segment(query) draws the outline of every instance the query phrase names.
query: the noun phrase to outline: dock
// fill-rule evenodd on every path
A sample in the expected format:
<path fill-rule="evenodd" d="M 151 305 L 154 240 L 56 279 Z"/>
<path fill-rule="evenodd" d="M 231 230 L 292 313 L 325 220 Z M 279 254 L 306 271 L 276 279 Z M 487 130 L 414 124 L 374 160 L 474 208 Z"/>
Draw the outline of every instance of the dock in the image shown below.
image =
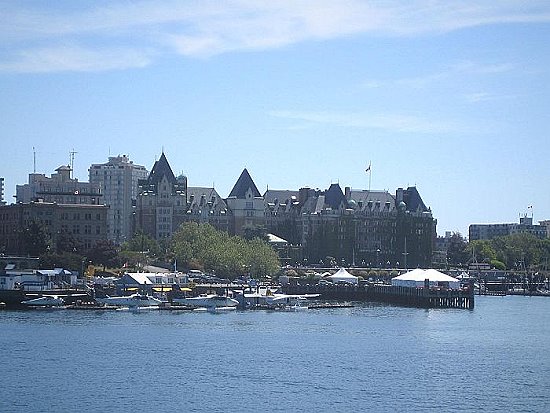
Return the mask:
<path fill-rule="evenodd" d="M 351 285 L 326 285 L 308 284 L 306 285 L 287 285 L 283 287 L 283 291 L 288 294 L 320 294 L 321 299 L 361 301 L 367 301 L 389 303 L 414 307 L 427 308 L 443 308 L 474 309 L 474 289 L 470 287 L 458 289 L 428 288 L 416 288 L 396 286 L 381 284 Z"/>

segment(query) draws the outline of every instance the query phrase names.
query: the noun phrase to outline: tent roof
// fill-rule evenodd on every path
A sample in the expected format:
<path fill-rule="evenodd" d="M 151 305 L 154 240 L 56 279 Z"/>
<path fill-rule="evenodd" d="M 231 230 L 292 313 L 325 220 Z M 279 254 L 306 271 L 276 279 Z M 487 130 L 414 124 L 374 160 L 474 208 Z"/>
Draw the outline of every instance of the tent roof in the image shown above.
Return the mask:
<path fill-rule="evenodd" d="M 345 270 L 345 268 L 340 268 L 336 273 L 330 276 L 329 276 L 325 278 L 344 279 L 356 279 L 359 277 L 354 276 Z"/>
<path fill-rule="evenodd" d="M 275 235 L 270 233 L 267 234 L 267 235 L 269 243 L 278 244 L 288 244 L 288 242 L 286 240 Z"/>
<path fill-rule="evenodd" d="M 434 269 L 430 269 L 426 270 L 418 268 L 393 278 L 395 280 L 400 280 L 423 281 L 426 279 L 428 279 L 433 282 L 458 282 L 459 280 L 455 278 L 440 272 Z"/>

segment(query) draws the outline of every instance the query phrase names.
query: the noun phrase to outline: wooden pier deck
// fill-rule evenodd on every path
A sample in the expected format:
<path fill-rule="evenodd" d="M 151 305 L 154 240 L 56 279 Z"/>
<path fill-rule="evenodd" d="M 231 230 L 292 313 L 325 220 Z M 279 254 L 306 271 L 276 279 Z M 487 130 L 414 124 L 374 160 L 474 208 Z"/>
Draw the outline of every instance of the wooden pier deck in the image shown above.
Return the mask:
<path fill-rule="evenodd" d="M 432 288 L 415 288 L 376 284 L 372 285 L 311 285 L 288 285 L 283 288 L 284 292 L 290 294 L 320 294 L 320 299 L 328 299 L 383 302 L 401 305 L 425 308 L 449 308 L 474 309 L 474 292 L 473 288 L 452 289 Z"/>

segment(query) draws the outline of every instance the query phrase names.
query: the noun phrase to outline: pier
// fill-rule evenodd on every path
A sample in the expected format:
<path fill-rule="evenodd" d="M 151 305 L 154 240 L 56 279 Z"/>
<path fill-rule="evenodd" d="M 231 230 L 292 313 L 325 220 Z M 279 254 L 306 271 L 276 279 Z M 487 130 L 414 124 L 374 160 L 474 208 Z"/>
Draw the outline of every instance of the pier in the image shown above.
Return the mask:
<path fill-rule="evenodd" d="M 416 288 L 396 286 L 382 284 L 348 285 L 318 285 L 314 284 L 300 285 L 289 285 L 283 286 L 283 291 L 288 294 L 321 294 L 321 299 L 332 299 L 362 301 L 368 301 L 388 303 L 424 308 L 449 308 L 470 309 L 474 309 L 474 290 L 471 286 L 459 289 L 427 288 Z"/>

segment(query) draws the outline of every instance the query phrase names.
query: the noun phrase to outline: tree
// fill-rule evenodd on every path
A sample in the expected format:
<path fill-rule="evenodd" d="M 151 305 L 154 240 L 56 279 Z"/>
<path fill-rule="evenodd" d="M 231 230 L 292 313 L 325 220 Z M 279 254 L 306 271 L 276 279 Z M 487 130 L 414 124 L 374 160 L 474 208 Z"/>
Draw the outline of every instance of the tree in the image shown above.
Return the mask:
<path fill-rule="evenodd" d="M 497 255 L 496 251 L 489 240 L 476 240 L 469 243 L 467 249 L 473 251 L 473 254 L 477 262 L 489 262 L 495 260 Z"/>
<path fill-rule="evenodd" d="M 470 255 L 468 249 L 468 245 L 466 241 L 459 232 L 454 232 L 449 241 L 447 252 L 447 257 L 449 264 L 454 265 L 461 266 L 466 264 L 470 260 Z"/>
<path fill-rule="evenodd" d="M 152 256 L 156 256 L 159 252 L 159 243 L 154 239 L 149 236 L 142 231 L 138 231 L 140 232 L 136 232 L 130 240 L 122 244 L 121 249 L 125 251 L 143 252 L 148 251 Z"/>
<path fill-rule="evenodd" d="M 87 252 L 88 259 L 95 264 L 103 266 L 103 271 L 105 271 L 106 267 L 116 267 L 120 265 L 120 261 L 118 255 L 118 251 L 116 245 L 110 240 L 100 240 Z"/>
<path fill-rule="evenodd" d="M 231 236 L 225 232 L 217 230 L 211 225 L 192 222 L 185 223 L 173 234 L 169 251 L 176 259 L 180 268 L 198 268 L 213 272 L 222 277 L 234 278 L 246 271 L 254 276 L 260 276 L 274 274 L 280 267 L 277 253 L 263 240 L 256 238 L 249 241 L 239 236 Z"/>
<path fill-rule="evenodd" d="M 43 224 L 38 221 L 32 220 L 27 227 L 21 229 L 19 233 L 20 245 L 20 255 L 27 255 L 37 257 L 47 252 L 49 247 L 49 238 Z"/>
<path fill-rule="evenodd" d="M 55 245 L 55 252 L 59 254 L 66 252 L 70 253 L 81 250 L 81 246 L 72 234 L 66 231 L 63 231 L 58 234 Z"/>

